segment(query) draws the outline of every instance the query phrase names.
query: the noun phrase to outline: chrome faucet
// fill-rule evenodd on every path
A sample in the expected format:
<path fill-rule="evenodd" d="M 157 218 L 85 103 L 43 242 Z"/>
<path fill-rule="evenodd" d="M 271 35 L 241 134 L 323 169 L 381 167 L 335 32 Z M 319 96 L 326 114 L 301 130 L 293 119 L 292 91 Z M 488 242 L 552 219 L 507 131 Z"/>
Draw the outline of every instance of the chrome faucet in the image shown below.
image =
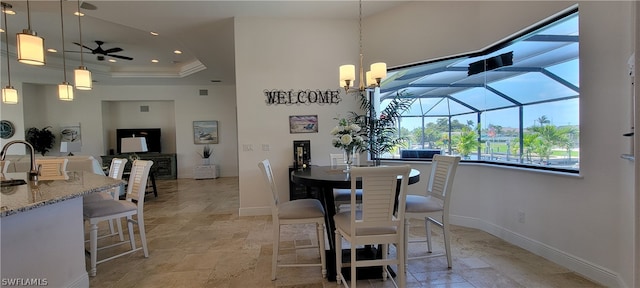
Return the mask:
<path fill-rule="evenodd" d="M 30 149 L 30 155 L 31 159 L 29 175 L 29 180 L 36 181 L 38 180 L 38 170 L 36 165 L 35 152 L 35 151 L 32 145 L 28 142 L 24 140 L 13 140 L 4 145 L 1 151 L 0 152 L 0 160 L 4 161 L 6 156 L 6 153 L 9 147 L 14 144 L 18 143 L 22 143 Z"/>

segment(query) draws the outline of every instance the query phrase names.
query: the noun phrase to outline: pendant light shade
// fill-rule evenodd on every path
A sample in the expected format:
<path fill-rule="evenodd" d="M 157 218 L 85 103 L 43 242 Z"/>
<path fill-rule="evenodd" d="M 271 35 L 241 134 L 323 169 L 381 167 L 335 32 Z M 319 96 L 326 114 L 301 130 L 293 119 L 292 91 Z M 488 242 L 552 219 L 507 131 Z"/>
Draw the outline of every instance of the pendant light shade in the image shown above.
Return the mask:
<path fill-rule="evenodd" d="M 80 49 L 81 65 L 74 70 L 75 82 L 75 88 L 81 90 L 92 90 L 92 76 L 90 71 L 84 66 L 83 55 L 83 48 L 84 46 L 82 40 L 82 31 L 81 18 L 84 14 L 80 10 L 81 6 L 80 4 L 80 0 L 77 0 L 77 9 L 78 23 L 80 43 Z"/>
<path fill-rule="evenodd" d="M 58 91 L 59 99 L 65 101 L 73 101 L 74 96 L 73 93 L 73 86 L 66 82 L 64 82 L 58 85 Z"/>
<path fill-rule="evenodd" d="M 18 33 L 17 36 L 18 61 L 22 63 L 33 65 L 45 65 L 44 54 L 44 38 L 38 37 L 36 33 L 26 29 L 22 33 Z"/>
<path fill-rule="evenodd" d="M 18 102 L 18 94 L 16 89 L 15 89 L 11 86 L 6 86 L 6 87 L 2 89 L 2 100 L 4 104 L 17 104 Z"/>
<path fill-rule="evenodd" d="M 17 44 L 18 60 L 19 62 L 31 65 L 45 65 L 44 40 L 42 37 L 38 37 L 36 32 L 31 30 L 30 14 L 30 10 L 29 1 L 27 0 L 27 12 L 28 28 L 23 30 L 23 32 L 17 34 Z"/>
<path fill-rule="evenodd" d="M 92 80 L 91 73 L 87 68 L 83 66 L 79 66 L 78 68 L 74 70 L 75 80 L 75 88 L 81 90 L 91 90 L 92 88 Z"/>
<path fill-rule="evenodd" d="M 6 60 L 7 68 L 7 73 L 8 85 L 1 90 L 2 96 L 2 102 L 5 104 L 18 104 L 18 94 L 16 89 L 11 86 L 11 74 L 9 53 L 8 36 L 8 32 L 7 15 L 11 14 L 9 9 L 13 7 L 9 4 L 2 1 L 2 11 L 5 15 L 3 16 L 4 20 L 4 36 Z"/>
<path fill-rule="evenodd" d="M 74 96 L 73 95 L 73 86 L 67 82 L 66 71 L 66 64 L 64 39 L 64 32 L 63 9 L 63 0 L 60 0 L 60 8 L 62 39 L 62 49 L 63 49 L 62 53 L 64 80 L 61 84 L 58 85 L 58 91 L 59 99 L 65 101 L 73 101 Z"/>

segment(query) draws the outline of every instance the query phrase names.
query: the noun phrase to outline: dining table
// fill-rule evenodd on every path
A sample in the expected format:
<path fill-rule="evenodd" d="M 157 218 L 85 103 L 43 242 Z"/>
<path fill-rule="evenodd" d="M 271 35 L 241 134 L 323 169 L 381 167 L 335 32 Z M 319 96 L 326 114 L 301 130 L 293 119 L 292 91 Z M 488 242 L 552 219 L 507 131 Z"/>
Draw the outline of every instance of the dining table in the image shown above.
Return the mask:
<path fill-rule="evenodd" d="M 329 245 L 328 244 L 326 253 L 327 277 L 330 281 L 335 281 L 336 276 L 335 255 L 335 224 L 333 216 L 336 214 L 336 210 L 333 189 L 351 189 L 351 180 L 350 173 L 345 168 L 345 166 L 315 166 L 311 165 L 301 169 L 295 169 L 291 171 L 290 178 L 291 182 L 307 187 L 307 189 L 315 189 L 325 210 L 325 223 Z M 365 273 L 358 272 L 358 279 L 375 278 L 380 278 L 381 269 L 372 269 L 368 267 L 360 267 L 370 269 L 359 269 Z M 416 169 L 411 169 L 408 184 L 411 185 L 419 182 L 420 178 L 420 171 Z M 363 253 L 358 254 L 359 257 L 368 254 L 375 254 L 374 257 L 380 257 L 379 251 L 369 250 L 373 248 L 370 247 Z M 361 181 L 356 179 L 357 188 L 361 188 Z M 350 258 L 343 256 L 343 260 Z M 397 180 L 400 184 L 401 177 Z"/>

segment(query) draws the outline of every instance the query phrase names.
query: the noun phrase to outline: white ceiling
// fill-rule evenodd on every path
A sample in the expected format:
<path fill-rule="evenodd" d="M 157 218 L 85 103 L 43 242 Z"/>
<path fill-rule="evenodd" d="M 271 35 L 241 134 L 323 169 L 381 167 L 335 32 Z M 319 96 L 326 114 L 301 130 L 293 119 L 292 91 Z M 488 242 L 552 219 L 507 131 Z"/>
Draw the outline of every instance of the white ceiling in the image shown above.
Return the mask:
<path fill-rule="evenodd" d="M 233 32 L 233 17 L 270 17 L 287 18 L 358 19 L 358 2 L 353 0 L 345 1 L 162 1 L 130 1 L 97 0 L 80 2 L 81 7 L 94 9 L 80 9 L 86 15 L 81 18 L 82 43 L 91 48 L 97 47 L 96 41 L 103 41 L 102 49 L 119 47 L 124 50 L 113 54 L 135 58 L 131 61 L 116 58 L 117 62 L 98 61 L 96 56 L 84 49 L 84 64 L 92 73 L 97 85 L 125 85 L 130 84 L 167 85 L 211 85 L 213 80 L 229 85 L 235 83 Z M 62 38 L 60 1 L 29 1 L 32 30 L 45 39 L 45 48 L 56 48 L 59 53 L 46 53 L 46 67 L 29 66 L 12 61 L 11 71 L 14 78 L 29 77 L 29 82 L 57 84 L 63 80 L 62 65 Z M 64 44 L 66 52 L 67 82 L 73 82 L 73 69 L 80 65 L 80 47 L 72 43 L 80 41 L 78 17 L 72 14 L 77 10 L 78 2 L 64 0 L 62 4 L 64 20 Z M 26 1 L 6 0 L 17 14 L 8 16 L 9 54 L 15 60 L 15 34 L 28 26 Z M 405 1 L 363 1 L 363 17 L 378 13 Z M 1 61 L 5 62 L 5 47 L 2 43 L 3 57 Z M 172 52 L 177 49 L 183 52 L 180 56 Z M 160 36 L 151 36 L 150 31 L 158 32 Z M 151 63 L 151 59 L 157 59 L 160 63 Z M 7 73 L 3 63 L 2 72 Z"/>

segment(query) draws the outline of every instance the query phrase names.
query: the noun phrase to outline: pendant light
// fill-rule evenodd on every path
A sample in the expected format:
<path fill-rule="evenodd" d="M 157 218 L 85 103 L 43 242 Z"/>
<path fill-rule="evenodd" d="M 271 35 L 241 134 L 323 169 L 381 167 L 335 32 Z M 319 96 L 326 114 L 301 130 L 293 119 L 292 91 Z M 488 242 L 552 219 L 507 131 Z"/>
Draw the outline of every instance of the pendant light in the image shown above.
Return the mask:
<path fill-rule="evenodd" d="M 5 44 L 6 50 L 5 52 L 7 60 L 7 73 L 8 85 L 2 89 L 2 102 L 5 104 L 18 104 L 18 97 L 17 90 L 12 87 L 11 84 L 10 66 L 9 59 L 10 61 L 9 55 L 8 34 L 7 15 L 9 14 L 6 8 L 13 8 L 10 4 L 2 2 L 2 11 L 5 15 L 3 16 L 4 20 L 4 26 Z"/>
<path fill-rule="evenodd" d="M 18 61 L 22 63 L 33 65 L 45 65 L 44 40 L 42 37 L 38 37 L 36 32 L 31 30 L 30 11 L 29 1 L 27 0 L 27 10 L 28 28 L 23 30 L 23 32 L 17 34 L 17 39 Z"/>
<path fill-rule="evenodd" d="M 387 72 L 386 63 L 380 62 L 371 64 L 370 71 L 366 72 L 366 85 L 365 82 L 365 74 L 363 68 L 362 30 L 362 0 L 359 0 L 359 51 L 360 55 L 359 80 L 357 91 L 364 91 L 366 87 L 379 87 L 382 79 L 386 77 Z M 350 92 L 350 88 L 355 87 L 355 65 L 350 64 L 346 65 L 341 65 L 339 68 L 339 85 L 344 88 L 346 93 Z"/>
<path fill-rule="evenodd" d="M 64 81 L 58 85 L 58 95 L 60 100 L 67 101 L 73 101 L 73 86 L 67 82 L 66 73 L 66 66 L 64 38 L 64 32 L 63 9 L 63 0 L 60 0 L 60 11 L 61 19 L 62 41 L 62 47 L 63 65 Z"/>
<path fill-rule="evenodd" d="M 84 66 L 83 57 L 83 44 L 82 37 L 81 20 L 82 14 L 80 11 L 80 0 L 77 0 L 77 12 L 79 29 L 80 41 L 80 51 L 81 65 L 74 70 L 75 82 L 75 88 L 79 90 L 92 90 L 92 76 L 90 71 Z"/>

